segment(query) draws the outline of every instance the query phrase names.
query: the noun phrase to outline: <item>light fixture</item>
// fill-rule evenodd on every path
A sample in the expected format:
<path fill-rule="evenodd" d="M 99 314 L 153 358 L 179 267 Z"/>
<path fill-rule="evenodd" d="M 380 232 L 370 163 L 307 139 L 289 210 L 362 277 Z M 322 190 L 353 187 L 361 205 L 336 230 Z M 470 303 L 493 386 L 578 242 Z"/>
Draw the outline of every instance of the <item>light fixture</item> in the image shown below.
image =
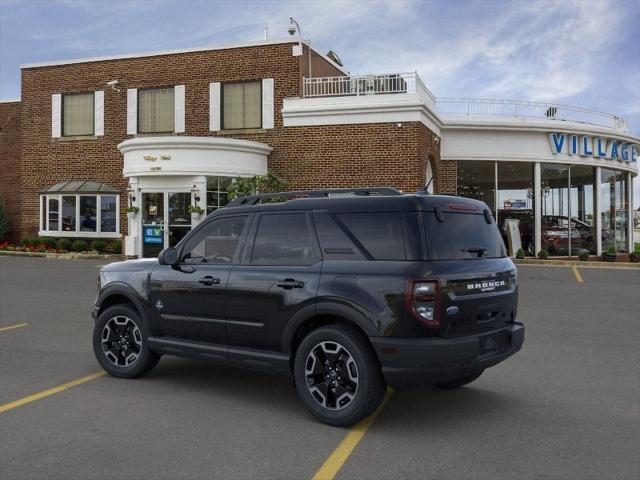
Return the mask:
<path fill-rule="evenodd" d="M 200 201 L 199 191 L 195 184 L 194 184 L 191 190 L 191 195 L 192 193 L 193 198 L 196 203 Z"/>
<path fill-rule="evenodd" d="M 129 187 L 126 192 L 127 192 L 129 200 L 129 206 L 132 206 L 133 202 L 135 202 L 136 198 L 135 195 L 135 191 L 133 188 Z"/>
<path fill-rule="evenodd" d="M 297 33 L 298 39 L 298 45 L 293 47 L 293 56 L 303 56 L 303 43 L 300 26 L 296 20 L 290 17 L 290 23 L 288 29 L 288 33 L 292 36 Z M 308 76 L 312 78 L 311 67 L 311 41 L 310 38 L 307 42 L 308 50 Z"/>

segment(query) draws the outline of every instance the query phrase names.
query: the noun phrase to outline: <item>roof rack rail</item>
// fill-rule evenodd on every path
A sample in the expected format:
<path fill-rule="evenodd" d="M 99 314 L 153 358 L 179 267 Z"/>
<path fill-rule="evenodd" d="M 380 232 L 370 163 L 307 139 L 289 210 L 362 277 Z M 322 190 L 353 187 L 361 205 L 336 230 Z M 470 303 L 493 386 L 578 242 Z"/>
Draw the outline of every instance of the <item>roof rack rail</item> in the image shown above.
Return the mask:
<path fill-rule="evenodd" d="M 370 188 L 330 189 L 314 190 L 306 190 L 259 194 L 238 197 L 224 207 L 230 207 L 249 206 L 258 204 L 261 200 L 274 198 L 287 197 L 294 197 L 291 199 L 302 198 L 327 198 L 333 196 L 344 196 L 348 195 L 361 196 L 395 196 L 404 194 L 400 191 L 391 187 L 372 187 Z"/>

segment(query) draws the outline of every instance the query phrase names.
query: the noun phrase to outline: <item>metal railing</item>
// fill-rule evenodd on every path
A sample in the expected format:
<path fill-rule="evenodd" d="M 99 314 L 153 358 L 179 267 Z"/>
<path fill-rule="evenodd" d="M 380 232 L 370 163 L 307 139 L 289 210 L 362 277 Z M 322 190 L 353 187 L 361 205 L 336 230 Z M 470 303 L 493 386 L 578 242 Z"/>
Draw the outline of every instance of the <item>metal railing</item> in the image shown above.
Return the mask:
<path fill-rule="evenodd" d="M 564 105 L 556 103 L 539 102 L 520 100 L 502 100 L 467 98 L 438 98 L 437 103 L 437 113 L 445 115 L 486 116 L 503 116 L 537 118 L 564 121 L 569 121 L 585 123 L 628 131 L 628 124 L 624 119 L 612 114 L 589 109 Z"/>
<path fill-rule="evenodd" d="M 415 93 L 424 94 L 435 102 L 435 98 L 426 87 L 416 72 L 407 73 L 377 74 L 352 76 L 319 77 L 305 78 L 303 82 L 303 98 L 370 95 Z"/>

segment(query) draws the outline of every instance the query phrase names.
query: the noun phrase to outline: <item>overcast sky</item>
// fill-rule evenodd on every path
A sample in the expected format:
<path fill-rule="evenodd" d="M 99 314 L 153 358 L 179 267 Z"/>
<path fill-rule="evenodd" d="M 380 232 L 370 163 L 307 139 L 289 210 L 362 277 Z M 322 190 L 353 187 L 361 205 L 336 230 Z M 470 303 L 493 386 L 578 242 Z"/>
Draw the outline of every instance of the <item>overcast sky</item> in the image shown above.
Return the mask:
<path fill-rule="evenodd" d="M 361 1 L 337 0 L 301 1 L 127 0 L 0 0 L 0 99 L 20 97 L 20 64 L 43 61 L 263 40 L 266 25 L 270 40 L 287 37 L 288 18 L 292 15 L 300 23 L 303 36 L 322 52 L 332 49 L 341 56 L 346 68 L 353 73 L 400 72 L 417 70 L 435 96 L 502 98 L 554 101 L 618 114 L 629 121 L 631 133 L 640 136 L 640 0 L 415 1 L 411 0 Z M 640 199 L 636 180 L 636 201 Z"/>

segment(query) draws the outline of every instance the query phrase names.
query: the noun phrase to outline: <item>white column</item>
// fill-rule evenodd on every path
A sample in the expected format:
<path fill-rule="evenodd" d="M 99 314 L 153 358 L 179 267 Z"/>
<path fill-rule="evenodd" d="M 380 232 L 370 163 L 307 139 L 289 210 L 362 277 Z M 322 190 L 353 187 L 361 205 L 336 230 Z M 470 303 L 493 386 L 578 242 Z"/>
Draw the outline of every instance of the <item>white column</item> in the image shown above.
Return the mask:
<path fill-rule="evenodd" d="M 534 220 L 535 242 L 535 247 L 534 256 L 542 249 L 542 235 L 541 231 L 542 203 L 541 174 L 540 162 L 534 162 Z"/>
<path fill-rule="evenodd" d="M 602 239 L 601 202 L 600 193 L 601 171 L 601 167 L 596 167 L 596 176 L 594 188 L 594 199 L 595 211 L 594 215 L 596 242 L 596 254 L 600 256 L 602 255 Z"/>
<path fill-rule="evenodd" d="M 137 177 L 131 177 L 129 180 L 129 187 L 134 193 L 135 201 L 132 202 L 132 206 L 136 206 L 141 209 L 132 219 L 127 215 L 128 219 L 127 228 L 127 235 L 125 238 L 125 255 L 130 256 L 141 256 L 142 252 L 142 235 L 138 234 L 141 232 L 141 220 L 143 213 L 141 207 L 141 194 L 139 190 L 138 179 Z M 127 206 L 129 203 L 129 198 L 126 198 Z"/>
<path fill-rule="evenodd" d="M 193 176 L 193 183 L 198 191 L 197 195 L 199 196 L 200 200 L 196 204 L 204 210 L 203 214 L 196 218 L 192 216 L 192 228 L 199 224 L 206 216 L 206 176 Z"/>
<path fill-rule="evenodd" d="M 628 252 L 630 253 L 634 251 L 634 243 L 633 238 L 634 230 L 633 226 L 634 222 L 633 203 L 633 177 L 631 172 L 627 172 L 627 197 L 628 232 Z"/>

